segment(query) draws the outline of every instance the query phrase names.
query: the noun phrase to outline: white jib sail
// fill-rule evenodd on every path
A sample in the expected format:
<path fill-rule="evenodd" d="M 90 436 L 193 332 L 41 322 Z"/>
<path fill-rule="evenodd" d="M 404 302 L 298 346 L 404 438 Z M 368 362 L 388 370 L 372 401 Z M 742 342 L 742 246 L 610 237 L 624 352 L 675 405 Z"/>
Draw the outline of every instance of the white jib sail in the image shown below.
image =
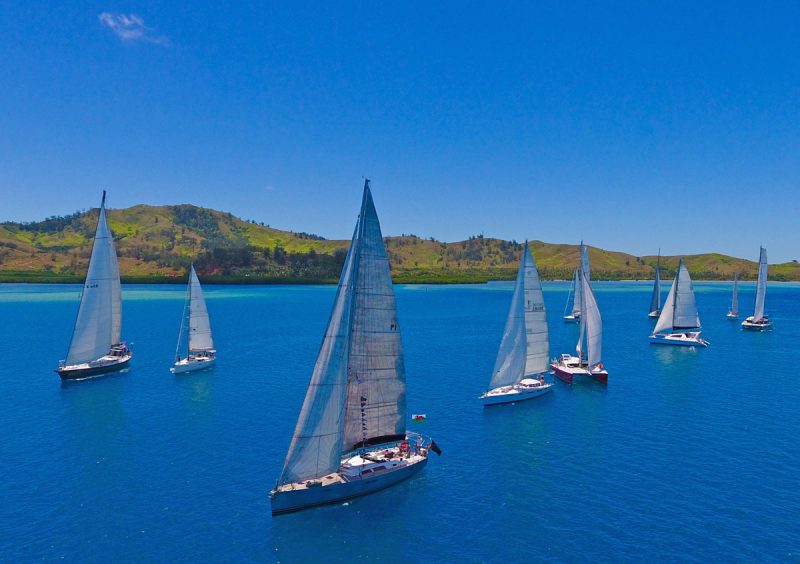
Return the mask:
<path fill-rule="evenodd" d="M 571 312 L 573 316 L 579 314 L 582 308 L 582 290 L 580 282 L 580 269 L 576 269 L 575 272 L 573 284 L 574 289 L 573 296 L 573 307 Z"/>
<path fill-rule="evenodd" d="M 320 349 L 279 481 L 282 484 L 316 478 L 337 471 L 341 463 L 342 442 L 347 384 L 347 362 L 351 325 L 354 278 L 354 259 L 358 251 L 358 226 L 347 254 L 340 279 L 332 311 Z"/>
<path fill-rule="evenodd" d="M 697 310 L 693 285 L 688 270 L 682 261 L 679 262 L 678 281 L 674 304 L 674 310 L 672 322 L 673 328 L 678 330 L 687 329 L 696 329 L 701 327 L 699 315 Z"/>
<path fill-rule="evenodd" d="M 657 265 L 655 272 L 655 278 L 653 291 L 651 299 L 650 310 L 651 312 L 659 310 L 661 306 L 661 299 L 660 295 L 661 291 L 660 286 L 660 269 Z"/>
<path fill-rule="evenodd" d="M 653 330 L 653 335 L 663 332 L 672 330 L 673 324 L 674 306 L 675 296 L 678 280 L 678 274 L 673 281 L 662 309 L 661 313 Z"/>
<path fill-rule="evenodd" d="M 764 318 L 764 310 L 766 290 L 767 278 L 768 273 L 767 254 L 766 249 L 761 246 L 760 250 L 759 267 L 755 306 L 753 320 L 758 321 Z"/>
<path fill-rule="evenodd" d="M 582 279 L 585 306 L 581 316 L 582 325 L 585 325 L 587 351 L 586 352 L 590 370 L 602 362 L 602 320 L 599 308 L 589 280 L 586 278 Z"/>
<path fill-rule="evenodd" d="M 79 309 L 66 361 L 66 365 L 75 365 L 97 360 L 109 352 L 111 345 L 119 343 L 121 328 L 121 292 L 118 266 L 112 236 L 107 224 L 104 193 L 99 213 L 99 217 L 88 270 L 84 286 Z"/>
<path fill-rule="evenodd" d="M 214 348 L 209 317 L 201 286 L 195 270 L 192 264 L 190 275 L 189 331 L 188 342 L 188 348 L 190 352 L 213 350 Z"/>

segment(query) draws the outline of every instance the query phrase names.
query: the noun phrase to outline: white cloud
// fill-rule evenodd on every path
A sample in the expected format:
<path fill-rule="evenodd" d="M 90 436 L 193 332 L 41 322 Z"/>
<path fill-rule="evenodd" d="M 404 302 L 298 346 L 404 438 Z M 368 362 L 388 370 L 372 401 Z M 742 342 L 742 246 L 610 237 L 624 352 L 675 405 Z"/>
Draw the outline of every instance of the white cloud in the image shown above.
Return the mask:
<path fill-rule="evenodd" d="M 143 42 L 165 46 L 169 46 L 170 42 L 166 37 L 156 34 L 152 28 L 146 26 L 142 18 L 135 14 L 114 14 L 103 11 L 98 17 L 102 25 L 106 26 L 111 30 L 122 40 L 128 42 Z"/>

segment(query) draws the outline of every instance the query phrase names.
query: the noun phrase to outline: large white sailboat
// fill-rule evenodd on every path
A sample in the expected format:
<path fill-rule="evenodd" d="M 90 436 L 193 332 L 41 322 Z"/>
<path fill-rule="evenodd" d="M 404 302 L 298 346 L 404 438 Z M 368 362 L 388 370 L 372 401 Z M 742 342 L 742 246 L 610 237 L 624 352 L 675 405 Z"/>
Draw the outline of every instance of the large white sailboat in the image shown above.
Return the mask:
<path fill-rule="evenodd" d="M 602 363 L 602 320 L 598 305 L 588 276 L 584 276 L 582 269 L 579 275 L 583 308 L 580 314 L 580 333 L 576 348 L 577 356 L 566 353 L 553 360 L 550 367 L 558 378 L 570 384 L 577 378 L 590 377 L 602 383 L 607 383 L 608 373 Z"/>
<path fill-rule="evenodd" d="M 728 312 L 726 316 L 728 320 L 734 320 L 738 318 L 738 273 L 734 273 L 733 286 L 732 294 L 731 305 Z"/>
<path fill-rule="evenodd" d="M 765 314 L 765 309 L 764 311 L 768 270 L 767 255 L 766 248 L 760 247 L 759 267 L 756 296 L 754 314 L 746 318 L 742 323 L 743 329 L 754 331 L 768 331 L 772 329 L 772 323 Z"/>
<path fill-rule="evenodd" d="M 118 370 L 126 366 L 132 358 L 132 353 L 121 339 L 121 289 L 118 263 L 111 233 L 107 222 L 105 206 L 106 192 L 103 192 L 96 232 L 79 308 L 66 360 L 61 360 L 56 371 L 63 380 L 79 380 Z"/>
<path fill-rule="evenodd" d="M 441 452 L 433 441 L 406 430 L 406 384 L 401 340 L 389 264 L 367 179 L 365 183 L 360 215 L 342 271 L 332 311 L 280 477 L 270 496 L 273 515 L 340 501 L 374 492 L 409 478 L 426 465 L 429 451 Z"/>
<path fill-rule="evenodd" d="M 214 365 L 216 358 L 216 350 L 213 343 L 209 317 L 201 286 L 193 265 L 191 264 L 187 293 L 176 352 L 176 360 L 170 371 L 176 374 L 205 369 Z M 180 350 L 183 343 L 183 335 L 188 322 L 187 352 L 185 357 L 181 357 Z"/>
<path fill-rule="evenodd" d="M 662 311 L 650 337 L 650 344 L 657 344 L 687 346 L 697 346 L 706 347 L 709 343 L 700 337 L 701 325 L 689 272 L 681 259 L 674 281 L 669 292 Z"/>
<path fill-rule="evenodd" d="M 660 248 L 655 273 L 655 278 L 653 292 L 651 298 L 650 310 L 648 316 L 650 318 L 658 318 L 661 313 L 661 301 L 660 266 Z"/>
<path fill-rule="evenodd" d="M 545 305 L 537 267 L 526 242 L 521 259 L 512 300 L 489 388 L 480 398 L 484 406 L 521 401 L 540 396 L 551 390 L 552 384 L 544 380 L 544 373 L 548 371 L 549 339 Z"/>
<path fill-rule="evenodd" d="M 572 288 L 567 300 L 563 317 L 564 322 L 575 323 L 579 322 L 582 309 L 582 293 L 580 285 L 580 275 L 584 276 L 591 282 L 591 276 L 589 260 L 588 249 L 581 240 L 580 247 L 580 266 L 574 273 Z M 572 309 L 569 311 L 570 293 L 572 296 Z"/>

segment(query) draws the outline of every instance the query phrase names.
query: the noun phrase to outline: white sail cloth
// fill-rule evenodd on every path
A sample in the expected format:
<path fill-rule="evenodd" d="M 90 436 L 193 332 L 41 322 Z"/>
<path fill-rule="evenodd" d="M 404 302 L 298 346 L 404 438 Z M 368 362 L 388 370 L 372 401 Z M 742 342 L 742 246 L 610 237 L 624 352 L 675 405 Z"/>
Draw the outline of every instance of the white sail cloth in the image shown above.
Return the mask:
<path fill-rule="evenodd" d="M 580 324 L 580 334 L 576 349 L 580 358 L 586 357 L 590 370 L 602 362 L 602 320 L 599 308 L 589 280 L 581 274 L 581 286 L 584 299 L 584 307 L 581 313 Z M 585 339 L 585 351 L 584 348 L 584 337 Z"/>
<path fill-rule="evenodd" d="M 537 267 L 526 242 L 520 264 L 510 307 L 489 388 L 493 388 L 515 384 L 527 376 L 544 372 L 548 370 L 549 338 L 543 294 Z"/>
<path fill-rule="evenodd" d="M 692 282 L 688 270 L 681 260 L 678 267 L 678 271 L 671 287 L 660 316 L 653 331 L 653 334 L 675 330 L 697 329 L 701 327 L 700 320 L 696 305 Z"/>
<path fill-rule="evenodd" d="M 66 365 L 75 365 L 97 360 L 108 353 L 112 345 L 120 342 L 121 330 L 121 290 L 118 264 L 111 233 L 107 224 L 104 193 L 99 213 L 99 217 L 88 270 L 74 329 L 66 361 Z"/>
<path fill-rule="evenodd" d="M 661 300 L 660 277 L 660 269 L 657 265 L 655 272 L 655 278 L 653 292 L 651 298 L 650 310 L 651 312 L 660 310 L 661 304 Z"/>
<path fill-rule="evenodd" d="M 194 267 L 192 264 L 190 274 L 189 291 L 190 295 L 189 310 L 189 325 L 188 348 L 190 352 L 213 350 L 214 348 L 209 317 L 202 289 Z"/>
<path fill-rule="evenodd" d="M 320 477 L 338 470 L 342 455 L 357 444 L 385 437 L 390 438 L 402 437 L 405 432 L 405 377 L 400 336 L 389 265 L 368 182 L 366 181 L 359 220 L 345 262 L 332 312 L 279 482 L 282 484 Z"/>
<path fill-rule="evenodd" d="M 767 256 L 766 249 L 762 247 L 760 249 L 759 266 L 756 296 L 754 313 L 753 317 L 753 321 L 761 321 L 764 317 L 764 312 L 766 289 L 768 271 Z"/>

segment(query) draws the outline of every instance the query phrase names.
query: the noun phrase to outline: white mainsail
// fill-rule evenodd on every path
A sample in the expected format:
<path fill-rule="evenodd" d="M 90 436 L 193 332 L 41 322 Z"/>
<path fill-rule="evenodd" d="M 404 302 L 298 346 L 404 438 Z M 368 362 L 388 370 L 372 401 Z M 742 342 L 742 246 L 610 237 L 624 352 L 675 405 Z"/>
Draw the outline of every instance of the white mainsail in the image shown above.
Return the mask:
<path fill-rule="evenodd" d="M 66 365 L 76 365 L 96 360 L 106 355 L 112 346 L 120 341 L 121 331 L 121 290 L 118 264 L 112 236 L 107 223 L 105 207 L 105 191 L 104 191 L 90 260 L 77 317 L 66 361 Z"/>
<path fill-rule="evenodd" d="M 589 282 L 591 282 L 591 271 L 590 267 L 589 258 L 588 247 L 581 241 L 580 247 L 581 259 L 581 268 L 584 278 Z"/>
<path fill-rule="evenodd" d="M 201 286 L 195 270 L 192 264 L 190 272 L 189 291 L 190 298 L 189 305 L 189 325 L 188 348 L 189 352 L 206 351 L 214 350 L 209 317 Z"/>
<path fill-rule="evenodd" d="M 687 269 L 681 260 L 678 266 L 678 270 L 666 300 L 661 314 L 653 331 L 653 335 L 668 330 L 700 329 L 701 325 L 696 305 L 691 278 Z"/>
<path fill-rule="evenodd" d="M 753 321 L 761 321 L 764 317 L 764 310 L 765 300 L 768 269 L 766 248 L 760 247 L 760 252 L 758 278 L 754 313 L 753 317 Z"/>
<path fill-rule="evenodd" d="M 580 282 L 580 269 L 576 269 L 574 274 L 573 287 L 574 290 L 573 295 L 573 307 L 571 313 L 574 316 L 580 313 L 582 306 L 582 290 Z"/>
<path fill-rule="evenodd" d="M 545 372 L 548 368 L 549 339 L 545 308 L 541 284 L 535 262 L 526 243 L 524 248 L 509 312 L 489 387 L 490 389 L 515 384 L 526 376 Z"/>
<path fill-rule="evenodd" d="M 732 297 L 730 312 L 735 315 L 738 315 L 738 273 L 734 273 Z"/>
<path fill-rule="evenodd" d="M 584 309 L 581 314 L 581 338 L 585 332 L 586 342 L 586 355 L 589 369 L 592 369 L 602 362 L 602 320 L 599 308 L 589 280 L 585 277 L 582 277 L 582 286 L 584 297 Z"/>
<path fill-rule="evenodd" d="M 282 484 L 320 477 L 338 470 L 342 454 L 361 443 L 405 436 L 405 378 L 401 343 L 388 260 L 367 179 L 365 183 L 360 217 L 344 265 L 331 315 L 279 482 Z"/>
<path fill-rule="evenodd" d="M 650 312 L 658 311 L 661 307 L 661 299 L 660 276 L 660 264 L 657 264 L 655 272 L 655 278 L 653 291 L 651 299 Z"/>

